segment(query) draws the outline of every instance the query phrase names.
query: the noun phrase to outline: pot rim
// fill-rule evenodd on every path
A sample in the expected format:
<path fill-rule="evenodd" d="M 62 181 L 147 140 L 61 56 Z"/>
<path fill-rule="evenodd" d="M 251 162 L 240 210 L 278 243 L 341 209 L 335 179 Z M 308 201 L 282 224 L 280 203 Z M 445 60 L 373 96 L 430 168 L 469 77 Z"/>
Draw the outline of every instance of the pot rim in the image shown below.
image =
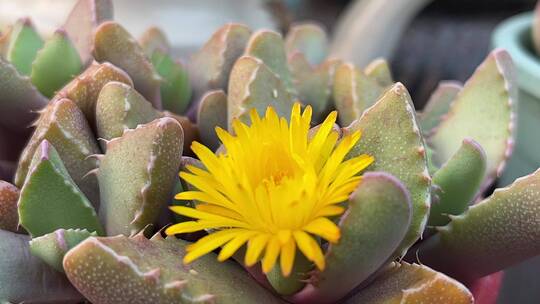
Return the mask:
<path fill-rule="evenodd" d="M 540 87 L 538 84 L 540 81 L 540 56 L 535 55 L 532 48 L 531 35 L 531 27 L 533 20 L 533 12 L 527 12 L 516 15 L 505 20 L 496 27 L 492 35 L 492 46 L 495 48 L 504 48 L 509 52 L 516 66 L 518 72 L 517 76 L 519 87 L 537 98 L 540 98 Z"/>

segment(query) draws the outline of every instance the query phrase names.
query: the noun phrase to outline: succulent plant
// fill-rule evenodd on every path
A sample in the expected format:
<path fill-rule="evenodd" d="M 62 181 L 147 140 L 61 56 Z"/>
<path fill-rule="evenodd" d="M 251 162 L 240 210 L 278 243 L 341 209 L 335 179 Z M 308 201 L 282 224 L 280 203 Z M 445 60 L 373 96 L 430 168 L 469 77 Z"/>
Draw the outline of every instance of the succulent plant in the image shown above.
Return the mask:
<path fill-rule="evenodd" d="M 540 170 L 484 198 L 485 191 L 502 171 L 512 150 L 516 99 L 513 64 L 505 50 L 493 50 L 465 84 L 441 82 L 423 112 L 417 112 L 404 85 L 394 81 L 387 63 L 379 58 L 363 69 L 349 63 L 327 57 L 327 33 L 316 23 L 295 24 L 286 36 L 267 30 L 252 32 L 246 25 L 225 24 L 184 66 L 171 58 L 166 37 L 157 28 L 151 28 L 137 41 L 112 18 L 111 1 L 79 0 L 64 27 L 84 68 L 69 83 L 54 89 L 49 101 L 18 69 L 30 66 L 28 57 L 0 61 L 0 78 L 7 86 L 0 86 L 0 140 L 22 146 L 13 184 L 0 181 L 0 245 L 4 253 L 0 259 L 0 302 L 19 302 L 166 303 L 473 303 L 472 287 L 484 277 L 540 253 Z M 40 48 L 34 31 L 27 27 L 16 36 L 28 36 L 20 52 L 28 54 Z M 17 142 L 26 132 L 20 130 L 35 118 L 33 132 L 27 144 Z M 51 66 L 50 50 L 41 55 L 40 66 Z M 12 161 L 18 153 L 1 149 L 2 160 Z M 187 113 L 197 118 L 196 125 L 180 114 Z"/>

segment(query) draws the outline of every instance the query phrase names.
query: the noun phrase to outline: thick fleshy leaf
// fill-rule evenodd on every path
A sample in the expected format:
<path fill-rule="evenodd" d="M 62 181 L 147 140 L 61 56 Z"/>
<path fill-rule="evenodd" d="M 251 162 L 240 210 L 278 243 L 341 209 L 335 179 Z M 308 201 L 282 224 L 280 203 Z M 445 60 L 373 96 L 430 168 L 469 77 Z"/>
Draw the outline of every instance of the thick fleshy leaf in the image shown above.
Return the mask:
<path fill-rule="evenodd" d="M 210 89 L 226 89 L 229 82 L 229 76 L 234 63 L 243 53 L 249 38 L 251 34 L 251 30 L 245 25 L 233 23 L 229 23 L 218 29 L 199 51 L 192 56 L 189 66 L 190 74 L 195 91 L 200 95 Z"/>
<path fill-rule="evenodd" d="M 514 67 L 510 55 L 504 50 L 498 49 L 491 52 L 466 83 L 451 106 L 448 114 L 434 132 L 433 136 L 429 140 L 435 150 L 435 160 L 440 164 L 449 159 L 461 145 L 461 141 L 465 138 L 470 138 L 478 142 L 486 152 L 487 162 L 487 179 L 483 185 L 491 183 L 494 178 L 500 175 L 513 148 L 513 141 L 515 108 L 517 101 L 517 88 Z"/>
<path fill-rule="evenodd" d="M 100 186 L 101 202 L 99 213 L 108 235 L 124 234 L 129 236 L 137 233 L 146 226 L 155 222 L 159 214 L 160 209 L 167 203 L 172 193 L 175 179 L 179 169 L 182 152 L 183 138 L 182 128 L 178 122 L 171 118 L 161 118 L 133 129 L 126 130 L 123 135 L 108 142 L 106 154 L 101 158 L 99 170 L 97 174 Z"/>
<path fill-rule="evenodd" d="M 21 190 L 18 204 L 19 222 L 32 237 L 38 237 L 52 232 L 61 228 L 80 228 L 98 232 L 101 236 L 103 232 L 96 213 L 90 202 L 80 190 L 70 176 L 55 148 L 45 139 L 36 151 L 32 161 L 28 175 Z"/>
<path fill-rule="evenodd" d="M 13 26 L 5 26 L 0 33 L 0 57 L 4 57 L 6 56 L 9 43 Z"/>
<path fill-rule="evenodd" d="M 266 274 L 266 278 L 272 289 L 280 295 L 285 296 L 293 295 L 305 287 L 314 267 L 313 262 L 309 261 L 299 250 L 295 256 L 293 266 L 290 275 L 286 277 L 283 274 L 281 266 L 278 262 L 270 271 L 270 272 Z M 264 278 L 264 273 L 261 273 Z"/>
<path fill-rule="evenodd" d="M 0 55 L 0 92 L 2 92 L 0 95 L 0 124 L 15 132 L 24 134 L 28 132 L 27 129 L 37 117 L 36 111 L 40 110 L 47 105 L 48 101 L 32 84 L 29 78 L 21 76 L 17 71 L 14 66 L 7 62 Z"/>
<path fill-rule="evenodd" d="M 331 99 L 334 77 L 337 66 L 340 66 L 341 61 L 336 59 L 331 59 L 324 62 L 311 72 L 305 73 L 302 75 L 294 75 L 294 81 L 297 89 L 298 97 L 304 104 L 312 106 L 314 118 L 317 121 L 321 120 L 329 111 L 331 107 Z"/>
<path fill-rule="evenodd" d="M 228 93 L 228 119 L 230 124 L 234 118 L 248 119 L 250 109 L 254 108 L 258 111 L 259 115 L 264 115 L 268 106 L 272 106 L 276 111 L 280 117 L 289 117 L 293 102 L 293 100 L 280 78 L 274 73 L 260 60 L 254 57 L 244 56 L 237 60 L 231 72 Z"/>
<path fill-rule="evenodd" d="M 416 242 L 424 230 L 429 212 L 430 204 L 431 179 L 428 173 L 425 149 L 424 143 L 416 121 L 414 107 L 406 88 L 400 82 L 391 87 L 372 107 L 366 110 L 360 118 L 344 130 L 345 134 L 358 130 L 362 131 L 362 138 L 350 152 L 348 157 L 353 157 L 365 153 L 374 157 L 375 161 L 368 169 L 374 171 L 383 171 L 394 175 L 404 184 L 411 194 L 412 206 L 412 220 L 408 233 L 396 254 L 398 256 L 403 255 L 410 246 Z"/>
<path fill-rule="evenodd" d="M 533 23 L 531 27 L 532 40 L 534 48 L 538 55 L 539 52 L 540 54 L 540 3 L 537 2 L 537 4 L 534 11 Z"/>
<path fill-rule="evenodd" d="M 306 22 L 292 25 L 287 34 L 285 40 L 285 47 L 288 54 L 291 54 L 297 51 L 303 54 L 309 63 L 313 65 L 316 65 L 320 63 L 326 58 L 328 50 L 328 39 L 326 31 L 321 25 L 311 22 Z"/>
<path fill-rule="evenodd" d="M 174 61 L 169 55 L 160 50 L 155 50 L 151 58 L 153 64 L 157 72 L 163 78 L 160 88 L 163 109 L 179 114 L 183 114 L 188 108 L 192 93 L 190 82 L 187 70 L 184 65 L 179 62 Z"/>
<path fill-rule="evenodd" d="M 505 293 L 501 289 L 503 281 L 508 274 L 504 271 L 500 271 L 476 280 L 471 285 L 467 286 L 472 293 L 474 297 L 476 304 L 488 304 L 497 303 L 498 300 L 504 302 L 503 296 L 499 297 L 499 294 L 503 295 Z M 525 294 L 521 293 L 521 296 L 525 297 L 521 299 L 531 299 Z M 514 295 L 517 293 L 513 293 L 509 302 L 513 301 L 515 299 Z M 519 280 L 519 282 L 515 282 L 523 287 L 523 281 Z M 528 286 L 534 286 L 533 284 Z"/>
<path fill-rule="evenodd" d="M 93 59 L 91 54 L 93 47 L 94 38 L 93 34 L 98 25 L 105 21 L 113 19 L 113 6 L 111 0 L 78 0 L 68 17 L 63 27 L 66 31 L 73 42 L 79 53 L 83 62 L 86 63 Z"/>
<path fill-rule="evenodd" d="M 186 167 L 188 165 L 194 166 L 205 170 L 205 166 L 197 159 L 187 156 L 182 156 L 181 161 L 180 168 L 179 172 L 189 172 Z M 186 191 L 197 190 L 193 186 L 182 179 L 181 179 L 178 174 L 175 180 L 174 194 L 177 194 Z M 195 201 L 191 200 L 177 200 L 174 195 L 170 204 L 170 205 L 175 206 L 182 206 L 195 207 Z M 189 218 L 185 216 L 174 213 L 173 215 L 177 222 L 183 222 L 189 220 Z"/>
<path fill-rule="evenodd" d="M 532 174 L 518 179 L 509 187 L 495 190 L 493 194 L 481 202 L 470 207 L 464 214 L 457 216 L 451 216 L 451 222 L 446 226 L 438 228 L 439 233 L 422 243 L 419 249 L 419 260 L 425 264 L 465 282 L 496 272 L 517 263 L 540 254 L 540 169 Z"/>
<path fill-rule="evenodd" d="M 95 232 L 92 233 L 85 229 L 58 229 L 58 230 L 36 238 L 34 238 L 29 242 L 30 248 L 30 252 L 35 256 L 41 259 L 59 272 L 64 272 L 62 263 L 65 255 L 68 251 L 90 236 L 96 236 Z"/>
<path fill-rule="evenodd" d="M 80 303 L 84 299 L 61 273 L 59 273 L 36 257 L 29 254 L 29 247 L 28 243 L 30 239 L 27 235 L 17 234 L 0 229 L 0 266 L 0 303 Z"/>
<path fill-rule="evenodd" d="M 64 30 L 57 30 L 46 42 L 43 48 L 38 52 L 34 61 L 32 64 L 31 81 L 38 89 L 42 94 L 48 97 L 52 97 L 54 93 L 62 87 L 79 73 L 83 68 L 80 56 L 68 37 Z"/>
<path fill-rule="evenodd" d="M 289 92 L 294 93 L 295 89 L 293 85 L 292 76 L 287 63 L 287 56 L 285 52 L 285 45 L 282 36 L 276 32 L 268 30 L 260 30 L 252 35 L 248 42 L 244 55 L 254 57 L 259 59 L 268 67 L 271 72 L 275 73 L 289 91 Z"/>
<path fill-rule="evenodd" d="M 149 28 L 140 36 L 139 41 L 140 46 L 141 46 L 148 58 L 151 58 L 154 52 L 158 50 L 165 53 L 168 53 L 170 49 L 170 45 L 166 36 L 160 28 L 153 26 Z"/>
<path fill-rule="evenodd" d="M 67 253 L 64 262 L 64 268 L 70 281 L 77 287 L 88 300 L 95 304 L 110 303 L 111 299 L 115 299 L 115 303 L 139 303 L 143 298 L 145 303 L 223 303 L 232 304 L 255 303 L 283 303 L 257 283 L 239 266 L 232 262 L 218 262 L 214 254 L 206 255 L 188 265 L 182 265 L 182 258 L 185 254 L 188 242 L 170 237 L 165 239 L 158 235 L 149 240 L 140 234 L 132 238 L 121 236 L 102 238 L 91 237 Z"/>
<path fill-rule="evenodd" d="M 310 285 L 293 297 L 294 302 L 307 303 L 335 303 L 344 297 L 351 291 L 374 273 L 390 259 L 406 235 L 411 219 L 412 208 L 410 195 L 402 183 L 394 177 L 386 173 L 366 173 L 357 189 L 350 197 L 347 211 L 340 220 L 341 236 L 338 243 L 329 245 L 326 255 L 326 268 L 312 277 Z"/>
<path fill-rule="evenodd" d="M 17 232 L 18 228 L 18 221 L 19 223 L 17 208 L 17 203 L 19 196 L 19 189 L 11 184 L 7 182 L 0 180 L 0 229 L 8 231 Z"/>
<path fill-rule="evenodd" d="M 292 53 L 293 54 L 288 54 L 288 64 L 292 74 L 294 82 L 295 82 L 299 79 L 305 78 L 309 74 L 313 73 L 314 67 L 308 62 L 303 53 L 297 51 Z M 329 59 L 330 62 L 336 59 Z"/>
<path fill-rule="evenodd" d="M 428 223 L 429 226 L 442 226 L 447 224 L 450 220 L 449 215 L 458 215 L 465 211 L 468 205 L 474 200 L 485 177 L 486 163 L 486 157 L 484 151 L 477 143 L 470 139 L 465 139 L 461 147 L 451 159 L 438 170 L 434 173 L 432 183 L 436 190 L 432 193 L 433 197 Z"/>
<path fill-rule="evenodd" d="M 474 303 L 473 296 L 469 290 L 459 282 L 441 273 L 435 271 L 426 266 L 414 264 L 409 264 L 404 262 L 400 264 L 396 263 L 383 273 L 372 283 L 344 303 L 349 304 L 376 304 L 399 303 L 407 304 L 418 303 L 459 304 L 470 304 Z"/>
<path fill-rule="evenodd" d="M 370 78 L 374 79 L 380 86 L 385 87 L 391 86 L 394 82 L 390 68 L 389 63 L 384 59 L 381 58 L 373 60 L 364 70 L 364 73 Z"/>
<path fill-rule="evenodd" d="M 107 140 L 122 136 L 125 130 L 135 128 L 140 124 L 144 124 L 152 121 L 162 116 L 147 100 L 130 86 L 120 82 L 110 82 L 103 86 L 96 103 L 96 121 L 97 137 Z M 104 150 L 106 145 L 105 142 L 101 142 Z"/>
<path fill-rule="evenodd" d="M 96 207 L 99 203 L 99 196 L 97 184 L 97 180 L 91 176 L 85 176 L 89 172 L 97 167 L 97 160 L 88 157 L 92 155 L 100 153 L 98 146 L 82 112 L 75 103 L 68 99 L 61 99 L 51 102 L 41 115 L 37 123 L 36 129 L 20 158 L 15 178 L 15 185 L 22 187 L 27 176 L 32 159 L 36 151 L 44 139 L 48 141 L 55 147 L 59 154 L 71 177 L 77 185 Z"/>
<path fill-rule="evenodd" d="M 191 143 L 196 140 L 199 140 L 199 130 L 196 124 L 193 123 L 188 117 L 175 114 L 168 111 L 162 112 L 163 117 L 169 117 L 175 119 L 182 127 L 184 136 L 183 139 L 183 148 L 184 154 L 190 153 L 191 149 Z"/>
<path fill-rule="evenodd" d="M 106 84 L 112 81 L 121 82 L 131 86 L 134 86 L 130 78 L 125 72 L 111 64 L 106 62 L 102 63 L 93 62 L 86 70 L 74 79 L 61 90 L 56 95 L 53 100 L 64 98 L 67 98 L 75 102 L 84 114 L 90 126 L 94 127 L 96 123 L 95 121 L 96 105 L 99 93 Z"/>
<path fill-rule="evenodd" d="M 109 62 L 127 72 L 131 78 L 137 91 L 153 104 L 156 109 L 161 109 L 160 87 L 161 79 L 137 42 L 122 26 L 117 23 L 110 21 L 103 23 L 96 29 L 94 39 L 94 47 L 93 54 L 97 61 L 102 62 Z"/>
<path fill-rule="evenodd" d="M 444 81 L 439 83 L 439 84 L 430 97 L 422 112 L 418 113 L 418 120 L 424 135 L 430 135 L 435 131 L 435 127 L 438 126 L 448 112 L 452 103 L 455 99 L 462 88 L 462 86 L 459 82 L 449 81 Z"/>
<path fill-rule="evenodd" d="M 220 143 L 215 130 L 216 127 L 220 127 L 227 130 L 227 96 L 222 90 L 208 92 L 208 93 L 203 96 L 199 105 L 197 119 L 197 123 L 199 130 L 201 139 L 204 144 L 212 150 L 214 151 L 219 147 Z"/>
<path fill-rule="evenodd" d="M 334 76 L 333 98 L 335 103 L 335 106 L 339 113 L 339 121 L 342 126 L 346 126 L 350 124 L 361 116 L 364 110 L 374 104 L 385 90 L 385 88 L 381 86 L 373 79 L 368 77 L 359 69 L 350 63 L 343 63 L 336 68 Z"/>
<path fill-rule="evenodd" d="M 29 18 L 24 18 L 19 20 L 18 20 L 14 26 L 10 35 L 10 40 L 7 51 L 6 58 L 9 62 L 13 64 L 19 73 L 26 76 L 30 75 L 32 68 L 32 63 L 37 55 L 38 50 L 42 48 L 44 43 L 42 39 L 34 28 Z"/>

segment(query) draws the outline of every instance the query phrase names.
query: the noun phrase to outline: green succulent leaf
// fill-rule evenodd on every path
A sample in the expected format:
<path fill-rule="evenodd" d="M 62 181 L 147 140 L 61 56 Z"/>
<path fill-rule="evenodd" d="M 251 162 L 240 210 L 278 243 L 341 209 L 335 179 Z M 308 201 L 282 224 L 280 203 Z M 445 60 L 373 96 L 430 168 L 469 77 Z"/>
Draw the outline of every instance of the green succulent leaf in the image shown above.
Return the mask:
<path fill-rule="evenodd" d="M 100 23 L 113 19 L 113 9 L 112 0 L 78 0 L 71 11 L 66 20 L 63 27 L 73 42 L 79 53 L 83 63 L 88 63 L 92 58 L 92 51 L 94 44 L 94 32 Z"/>
<path fill-rule="evenodd" d="M 393 85 L 394 81 L 392 75 L 389 64 L 385 59 L 379 58 L 374 60 L 369 64 L 368 64 L 364 70 L 364 73 L 370 78 L 376 81 L 379 85 L 383 87 L 387 87 Z"/>
<path fill-rule="evenodd" d="M 280 263 L 278 263 L 272 268 L 270 272 L 266 274 L 266 278 L 274 291 L 283 296 L 289 296 L 294 294 L 304 288 L 314 267 L 313 263 L 310 261 L 299 251 L 295 255 L 293 267 L 291 273 L 288 277 L 283 276 Z"/>
<path fill-rule="evenodd" d="M 112 21 L 108 21 L 101 24 L 96 30 L 94 38 L 94 56 L 97 61 L 102 62 L 109 62 L 127 72 L 132 79 L 136 90 L 152 103 L 156 109 L 161 109 L 160 87 L 161 83 L 161 79 L 137 42 L 122 26 Z"/>
<path fill-rule="evenodd" d="M 260 115 L 264 115 L 268 106 L 272 106 L 276 111 L 280 117 L 289 117 L 293 102 L 292 98 L 281 79 L 274 73 L 260 60 L 254 57 L 244 56 L 237 60 L 231 72 L 228 93 L 228 114 L 229 126 L 234 118 L 249 119 L 249 113 L 250 109 L 256 109 Z"/>
<path fill-rule="evenodd" d="M 480 144 L 486 152 L 487 162 L 487 179 L 484 183 L 484 186 L 492 182 L 494 178 L 500 175 L 511 152 L 513 144 L 513 135 L 515 110 L 514 108 L 517 101 L 514 65 L 510 56 L 506 51 L 499 49 L 492 51 L 489 55 L 465 84 L 453 103 L 445 120 L 441 122 L 429 140 L 435 150 L 435 159 L 439 164 L 443 163 L 451 157 L 460 146 L 463 138 L 471 138 Z"/>
<path fill-rule="evenodd" d="M 55 269 L 60 272 L 64 272 L 62 262 L 65 255 L 68 251 L 90 236 L 97 236 L 95 232 L 92 233 L 85 229 L 59 229 L 55 231 L 33 239 L 29 243 L 29 249 L 32 254 L 33 255 L 41 259 L 46 263 Z"/>
<path fill-rule="evenodd" d="M 347 126 L 360 117 L 365 109 L 369 107 L 375 103 L 386 88 L 379 85 L 377 81 L 367 76 L 359 69 L 350 63 L 343 63 L 336 68 L 334 76 L 333 96 L 335 107 L 339 113 L 339 121 L 342 126 Z"/>
<path fill-rule="evenodd" d="M 13 64 L 19 73 L 26 76 L 30 75 L 32 68 L 32 64 L 37 54 L 38 50 L 42 48 L 44 44 L 43 40 L 34 28 L 29 18 L 23 18 L 16 22 L 10 35 L 10 40 L 7 51 L 6 59 Z"/>
<path fill-rule="evenodd" d="M 139 43 L 148 58 L 152 58 L 152 56 L 156 50 L 166 53 L 168 53 L 170 49 L 170 44 L 165 34 L 162 30 L 157 27 L 152 26 L 145 31 L 139 38 Z"/>
<path fill-rule="evenodd" d="M 101 236 L 103 232 L 95 211 L 90 203 L 71 178 L 57 151 L 48 141 L 44 140 L 36 151 L 32 161 L 28 175 L 21 190 L 18 208 L 20 223 L 32 237 L 38 237 L 52 232 L 61 228 L 80 228 L 98 232 Z"/>
<path fill-rule="evenodd" d="M 107 141 L 117 137 L 121 137 L 125 130 L 136 128 L 138 125 L 148 123 L 162 116 L 158 111 L 154 109 L 150 103 L 141 95 L 130 86 L 124 83 L 112 81 L 103 86 L 96 103 L 96 127 L 98 137 Z M 106 143 L 101 141 L 103 150 L 106 148 Z"/>
<path fill-rule="evenodd" d="M 326 257 L 326 268 L 311 278 L 312 283 L 293 298 L 303 303 L 335 303 L 373 274 L 391 258 L 407 233 L 411 219 L 412 208 L 410 195 L 402 183 L 394 177 L 386 173 L 366 173 L 357 189 L 350 197 L 347 210 L 340 220 L 341 236 L 338 244 L 331 244 L 327 250 Z"/>
<path fill-rule="evenodd" d="M 186 156 L 182 156 L 180 166 L 180 172 L 189 172 L 186 168 L 187 165 L 195 166 L 202 169 L 205 169 L 204 165 L 197 159 L 190 157 Z M 175 195 L 184 191 L 190 191 L 196 189 L 190 184 L 181 179 L 178 174 L 175 179 L 175 183 L 174 192 Z M 196 202 L 191 200 L 177 200 L 174 196 L 170 204 L 173 206 L 185 206 L 194 207 Z M 173 215 L 177 222 L 183 222 L 191 219 L 190 218 L 174 213 Z"/>
<path fill-rule="evenodd" d="M 188 73 L 184 65 L 179 62 L 175 62 L 169 55 L 158 49 L 154 51 L 151 57 L 151 60 L 157 72 L 162 78 L 163 80 L 160 87 L 161 91 L 162 104 L 164 109 L 179 114 L 186 112 L 190 101 L 192 92 Z"/>
<path fill-rule="evenodd" d="M 403 262 L 402 264 L 394 263 L 372 283 L 345 302 L 345 304 L 376 304 L 399 303 L 427 303 L 450 304 L 470 304 L 474 302 L 473 296 L 469 290 L 459 282 L 441 273 L 435 271 L 424 265 L 410 264 Z"/>
<path fill-rule="evenodd" d="M 419 259 L 425 264 L 464 282 L 468 282 L 498 271 L 524 260 L 540 254 L 540 169 L 532 174 L 518 179 L 507 188 L 498 189 L 488 198 L 472 206 L 464 214 L 457 216 L 451 216 L 451 221 L 448 225 L 438 228 L 439 233 L 422 243 L 419 249 Z"/>
<path fill-rule="evenodd" d="M 62 274 L 56 271 L 39 259 L 29 254 L 29 236 L 6 231 L 0 229 L 0 266 L 0 303 L 11 303 L 77 303 L 83 301 L 83 298 Z"/>
<path fill-rule="evenodd" d="M 247 44 L 244 55 L 250 56 L 261 60 L 268 68 L 271 72 L 275 73 L 285 86 L 288 91 L 294 94 L 296 91 L 294 87 L 291 73 L 288 66 L 284 40 L 280 34 L 276 32 L 268 30 L 261 30 L 252 35 Z"/>
<path fill-rule="evenodd" d="M 107 62 L 101 63 L 93 62 L 86 70 L 70 82 L 61 90 L 57 93 L 53 100 L 64 98 L 67 98 L 73 101 L 80 109 L 84 114 L 91 127 L 94 127 L 96 123 L 96 105 L 99 93 L 106 84 L 113 81 L 120 82 L 133 87 L 133 83 L 129 76 L 122 70 Z"/>
<path fill-rule="evenodd" d="M 432 204 L 428 221 L 428 226 L 442 226 L 447 224 L 450 220 L 449 215 L 458 215 L 464 212 L 478 193 L 481 184 L 485 177 L 486 163 L 486 157 L 482 148 L 475 142 L 469 139 L 465 139 L 460 148 L 449 161 L 433 174 L 432 185 L 436 188 L 434 200 Z"/>
<path fill-rule="evenodd" d="M 19 197 L 19 189 L 13 185 L 7 182 L 0 180 L 0 229 L 8 231 L 17 232 L 18 228 L 19 218 L 18 220 L 17 204 Z"/>
<path fill-rule="evenodd" d="M 99 198 L 97 184 L 97 180 L 91 176 L 86 176 L 89 172 L 97 167 L 97 161 L 89 156 L 101 153 L 83 114 L 75 104 L 70 99 L 59 99 L 49 104 L 43 112 L 38 120 L 36 128 L 28 144 L 22 153 L 18 166 L 15 178 L 15 185 L 22 187 L 28 174 L 33 156 L 44 139 L 50 142 L 57 150 L 69 174 L 76 184 L 96 207 L 99 203 Z"/>
<path fill-rule="evenodd" d="M 348 157 L 353 157 L 364 153 L 374 157 L 375 161 L 368 169 L 372 171 L 388 172 L 398 178 L 406 187 L 410 191 L 412 204 L 412 219 L 410 229 L 395 255 L 402 256 L 410 246 L 418 240 L 424 230 L 430 207 L 431 179 L 428 173 L 425 146 L 416 121 L 414 107 L 406 88 L 400 83 L 396 83 L 370 108 L 364 112 L 360 118 L 344 130 L 345 134 L 360 130 L 362 134 L 362 138 L 350 152 Z"/>
<path fill-rule="evenodd" d="M 48 97 L 52 97 L 57 91 L 78 74 L 82 69 L 82 63 L 79 54 L 63 30 L 58 30 L 53 35 L 45 44 L 43 48 L 38 52 L 32 65 L 31 80 L 41 93 Z"/>
<path fill-rule="evenodd" d="M 540 53 L 540 16 L 539 18 L 540 12 L 540 7 L 537 2 L 537 4 L 535 8 L 531 28 L 531 33 L 532 45 L 537 54 Z"/>
<path fill-rule="evenodd" d="M 182 261 L 188 242 L 170 237 L 164 240 L 159 234 L 149 240 L 140 234 L 131 238 L 120 236 L 101 238 L 90 237 L 66 254 L 64 261 L 64 268 L 69 279 L 86 298 L 95 304 L 110 303 L 110 299 L 115 299 L 115 303 L 133 303 L 142 300 L 149 303 L 222 303 L 226 304 L 245 303 L 280 303 L 282 302 L 253 280 L 243 269 L 233 262 L 218 262 L 214 254 L 207 255 L 188 265 L 183 265 Z"/>
<path fill-rule="evenodd" d="M 0 125 L 4 126 L 12 131 L 16 133 L 27 133 L 27 129 L 38 116 L 36 112 L 40 110 L 47 105 L 48 101 L 33 85 L 28 77 L 24 77 L 19 74 L 13 65 L 5 61 L 0 55 L 0 92 L 2 92 L 0 95 Z"/>
<path fill-rule="evenodd" d="M 312 106 L 314 118 L 315 121 L 322 120 L 329 111 L 331 107 L 331 99 L 334 76 L 337 66 L 340 66 L 341 61 L 336 59 L 331 59 L 324 62 L 310 73 L 306 73 L 298 76 L 294 75 L 294 79 L 298 93 L 298 97 L 304 104 Z"/>
<path fill-rule="evenodd" d="M 214 151 L 220 146 L 220 141 L 216 133 L 215 128 L 220 127 L 227 130 L 227 95 L 221 90 L 209 92 L 203 96 L 199 104 L 197 119 L 198 126 L 202 142 L 208 147 Z"/>
<path fill-rule="evenodd" d="M 199 132 L 198 128 L 188 117 L 176 114 L 168 111 L 161 112 L 162 117 L 168 117 L 172 118 L 178 122 L 182 126 L 184 137 L 183 143 L 185 148 L 183 148 L 186 153 L 190 153 L 191 147 L 191 143 L 196 140 L 199 140 Z"/>
<path fill-rule="evenodd" d="M 285 48 L 288 54 L 296 52 L 302 53 L 310 64 L 315 65 L 319 64 L 326 58 L 328 50 L 328 36 L 325 29 L 319 24 L 311 22 L 306 22 L 292 25 L 287 34 L 285 40 Z"/>
<path fill-rule="evenodd" d="M 418 120 L 424 135 L 430 135 L 435 132 L 436 128 L 444 118 L 444 116 L 448 113 L 452 103 L 463 88 L 460 83 L 452 81 L 442 81 L 437 87 L 431 95 L 422 112 L 418 113 Z"/>
<path fill-rule="evenodd" d="M 108 235 L 124 234 L 129 236 L 137 233 L 148 225 L 155 222 L 162 207 L 168 203 L 180 165 L 183 141 L 183 133 L 182 128 L 178 122 L 171 118 L 160 118 L 131 130 L 126 130 L 123 135 L 108 142 L 105 156 L 100 161 L 98 176 L 101 197 L 100 216 L 105 226 Z"/>
<path fill-rule="evenodd" d="M 289 67 L 295 84 L 297 86 L 298 79 L 301 79 L 305 78 L 314 72 L 314 68 L 307 60 L 304 54 L 299 52 L 293 52 L 292 54 L 288 54 L 287 58 Z M 333 61 L 336 59 L 329 59 L 329 61 Z"/>
<path fill-rule="evenodd" d="M 211 89 L 226 89 L 229 82 L 229 76 L 234 63 L 243 53 L 249 38 L 251 34 L 251 30 L 245 25 L 233 23 L 229 23 L 217 30 L 198 52 L 193 55 L 189 65 L 189 69 L 192 82 L 195 91 L 200 95 Z"/>
<path fill-rule="evenodd" d="M 7 51 L 9 45 L 11 34 L 13 27 L 11 26 L 7 26 L 0 31 L 0 57 L 6 57 Z"/>

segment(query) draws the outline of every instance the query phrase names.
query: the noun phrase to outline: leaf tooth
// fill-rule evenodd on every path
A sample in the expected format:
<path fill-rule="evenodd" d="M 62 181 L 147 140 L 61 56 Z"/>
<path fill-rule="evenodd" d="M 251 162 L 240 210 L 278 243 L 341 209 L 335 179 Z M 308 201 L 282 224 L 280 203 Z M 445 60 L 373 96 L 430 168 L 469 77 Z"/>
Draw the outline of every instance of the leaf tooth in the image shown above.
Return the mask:
<path fill-rule="evenodd" d="M 158 285 L 161 272 L 160 268 L 155 268 L 153 269 L 148 271 L 143 274 L 143 278 L 146 280 L 153 282 Z"/>
<path fill-rule="evenodd" d="M 164 288 L 166 292 L 170 290 L 180 291 L 184 289 L 188 282 L 187 280 L 176 280 L 165 284 L 164 287 Z"/>

